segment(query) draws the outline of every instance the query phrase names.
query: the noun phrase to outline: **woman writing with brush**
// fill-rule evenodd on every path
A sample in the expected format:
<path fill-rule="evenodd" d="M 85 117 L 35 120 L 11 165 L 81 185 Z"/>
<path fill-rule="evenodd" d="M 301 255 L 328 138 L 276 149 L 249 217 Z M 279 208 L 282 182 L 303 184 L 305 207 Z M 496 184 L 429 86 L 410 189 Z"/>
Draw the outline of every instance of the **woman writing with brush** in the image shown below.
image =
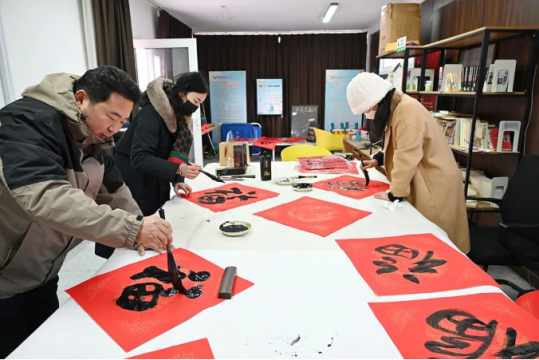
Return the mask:
<path fill-rule="evenodd" d="M 464 194 L 462 176 L 457 164 L 444 136 L 437 123 L 424 106 L 414 99 L 398 90 L 393 88 L 392 84 L 373 73 L 361 73 L 352 80 L 347 89 L 347 99 L 354 115 L 365 114 L 367 118 L 373 120 L 373 135 L 378 138 L 384 135 L 384 150 L 374 155 L 373 160 L 365 161 L 362 170 L 384 165 L 390 184 L 390 192 L 375 194 L 375 198 L 393 202 L 405 199 L 428 219 L 443 229 L 454 244 L 464 253 L 468 253 L 470 249 L 469 233 Z"/>

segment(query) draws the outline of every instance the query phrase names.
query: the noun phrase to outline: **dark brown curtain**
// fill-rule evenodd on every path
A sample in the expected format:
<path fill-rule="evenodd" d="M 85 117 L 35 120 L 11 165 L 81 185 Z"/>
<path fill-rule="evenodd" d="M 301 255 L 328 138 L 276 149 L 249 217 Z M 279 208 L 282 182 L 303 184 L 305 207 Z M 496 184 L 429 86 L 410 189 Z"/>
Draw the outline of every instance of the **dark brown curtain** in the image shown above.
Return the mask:
<path fill-rule="evenodd" d="M 157 38 L 192 38 L 193 34 L 192 29 L 165 11 L 159 11 L 159 15 L 157 29 Z"/>
<path fill-rule="evenodd" d="M 319 123 L 324 124 L 325 72 L 329 69 L 365 69 L 366 57 L 366 33 L 355 34 L 334 34 L 280 35 L 281 43 L 278 35 L 204 35 L 196 36 L 197 42 L 199 69 L 207 75 L 209 71 L 226 71 L 245 70 L 247 74 L 247 92 L 248 122 L 259 122 L 262 126 L 264 136 L 279 137 L 290 137 L 290 113 L 292 105 L 319 105 Z M 256 79 L 264 78 L 283 78 L 283 116 L 258 116 L 256 106 Z M 209 121 L 211 120 L 210 95 L 205 102 L 205 111 Z"/>
<path fill-rule="evenodd" d="M 113 65 L 125 71 L 136 81 L 136 72 L 132 30 L 129 4 L 129 0 L 92 0 L 92 4 L 95 32 L 97 59 L 98 65 Z"/>

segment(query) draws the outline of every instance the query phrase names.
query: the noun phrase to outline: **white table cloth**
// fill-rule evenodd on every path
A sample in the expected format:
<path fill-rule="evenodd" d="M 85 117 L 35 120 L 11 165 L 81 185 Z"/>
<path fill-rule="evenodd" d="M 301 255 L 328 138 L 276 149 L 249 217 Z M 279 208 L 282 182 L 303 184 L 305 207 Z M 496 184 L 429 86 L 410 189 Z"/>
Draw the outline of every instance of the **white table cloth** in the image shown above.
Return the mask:
<path fill-rule="evenodd" d="M 174 228 L 174 246 L 188 249 L 222 267 L 238 266 L 238 275 L 256 284 L 232 299 L 205 310 L 189 320 L 126 354 L 73 299 L 68 301 L 9 357 L 12 358 L 124 358 L 207 337 L 216 358 L 401 358 L 399 352 L 368 306 L 368 302 L 396 301 L 444 297 L 501 291 L 491 286 L 427 294 L 377 297 L 363 280 L 345 254 L 336 244 L 335 239 L 382 237 L 419 233 L 432 233 L 454 247 L 442 230 L 427 220 L 408 203 L 393 213 L 383 207 L 383 202 L 372 197 L 356 200 L 333 193 L 316 189 L 307 193 L 297 193 L 289 186 L 281 186 L 259 180 L 259 164 L 253 164 L 250 169 L 258 178 L 239 183 L 281 193 L 278 197 L 219 213 L 215 213 L 176 196 L 165 205 L 167 219 Z M 303 197 L 308 196 L 371 212 L 370 216 L 351 224 L 325 238 L 288 227 L 253 215 L 257 212 Z M 122 249 L 116 251 L 96 274 L 101 274 L 143 259 L 135 251 Z M 228 220 L 243 220 L 252 223 L 252 231 L 246 236 L 239 238 L 227 238 L 218 231 L 219 225 Z M 296 175 L 295 163 L 273 162 L 273 178 Z M 198 179 L 190 183 L 195 191 L 221 186 L 201 174 Z M 370 176 L 372 180 L 387 181 L 384 176 L 371 169 Z M 319 175 L 314 181 L 332 178 L 340 175 Z M 211 164 L 204 169 L 213 173 L 216 165 Z M 300 341 L 290 345 L 299 335 Z M 161 256 L 148 251 L 149 256 Z"/>

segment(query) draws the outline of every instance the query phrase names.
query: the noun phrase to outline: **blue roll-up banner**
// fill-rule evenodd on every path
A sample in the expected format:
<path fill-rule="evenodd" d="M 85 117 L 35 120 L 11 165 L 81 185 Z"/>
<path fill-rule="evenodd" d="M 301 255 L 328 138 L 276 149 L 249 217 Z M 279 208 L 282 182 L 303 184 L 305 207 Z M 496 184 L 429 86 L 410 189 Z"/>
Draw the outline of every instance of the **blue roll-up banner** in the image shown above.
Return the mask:
<path fill-rule="evenodd" d="M 327 131 L 331 131 L 331 124 L 334 123 L 334 128 L 339 129 L 341 128 L 341 123 L 349 123 L 349 126 L 353 128 L 355 123 L 361 124 L 362 115 L 354 115 L 351 110 L 347 100 L 347 88 L 352 79 L 365 70 L 326 70 L 326 83 L 324 129 Z"/>
<path fill-rule="evenodd" d="M 217 72 L 209 72 L 210 88 L 211 110 L 212 123 L 216 124 L 229 123 L 247 123 L 247 101 L 246 78 L 246 71 L 219 71 Z M 220 128 L 214 131 L 213 139 L 221 139 Z"/>

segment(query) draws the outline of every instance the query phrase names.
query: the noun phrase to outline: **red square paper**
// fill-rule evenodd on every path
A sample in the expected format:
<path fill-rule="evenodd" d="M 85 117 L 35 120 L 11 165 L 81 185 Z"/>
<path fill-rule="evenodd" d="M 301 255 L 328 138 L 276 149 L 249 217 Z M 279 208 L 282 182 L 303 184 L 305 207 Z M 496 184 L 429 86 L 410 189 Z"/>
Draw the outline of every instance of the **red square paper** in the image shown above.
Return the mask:
<path fill-rule="evenodd" d="M 333 192 L 355 199 L 362 199 L 373 195 L 379 192 L 386 192 L 389 188 L 389 184 L 377 181 L 371 180 L 368 186 L 365 186 L 365 179 L 346 175 L 331 179 L 320 181 L 314 184 L 314 187 L 319 189 Z"/>
<path fill-rule="evenodd" d="M 193 253 L 183 249 L 176 249 L 173 253 L 183 278 L 183 285 L 194 295 L 191 299 L 182 294 L 176 294 L 173 290 L 167 270 L 167 256 L 156 256 L 92 278 L 72 288 L 67 291 L 75 300 L 122 349 L 129 351 L 182 323 L 202 311 L 225 300 L 217 298 L 224 270 L 216 265 Z M 254 284 L 242 278 L 236 277 L 234 292 L 236 295 Z"/>
<path fill-rule="evenodd" d="M 496 282 L 473 262 L 432 234 L 417 234 L 393 237 L 364 239 L 336 240 L 338 244 L 350 259 L 361 276 L 377 295 L 392 295 L 434 292 L 461 289 L 485 285 L 498 286 Z"/>
<path fill-rule="evenodd" d="M 259 137 L 252 145 L 256 147 L 260 147 L 265 148 L 274 151 L 277 143 L 283 142 L 283 140 L 279 138 L 263 137 Z"/>
<path fill-rule="evenodd" d="M 325 237 L 342 228 L 343 228 L 356 221 L 362 219 L 371 214 L 370 212 L 362 211 L 330 202 L 320 200 L 308 197 L 303 198 L 284 204 L 275 207 L 255 214 L 259 216 L 299 230 L 310 232 Z"/>
<path fill-rule="evenodd" d="M 210 345 L 207 339 L 201 339 L 195 341 L 147 353 L 127 358 L 130 359 L 214 359 L 214 356 L 210 347 Z"/>
<path fill-rule="evenodd" d="M 369 304 L 374 313 L 403 357 L 407 359 L 427 359 L 431 358 L 464 359 L 487 358 L 491 359 L 512 358 L 535 358 L 539 356 L 539 321 L 515 304 L 503 294 L 495 293 L 488 293 L 464 296 L 399 302 L 371 303 Z"/>
<path fill-rule="evenodd" d="M 193 193 L 185 199 L 215 212 L 225 211 L 278 196 L 280 194 L 273 192 L 236 183 L 231 183 L 223 186 Z"/>

